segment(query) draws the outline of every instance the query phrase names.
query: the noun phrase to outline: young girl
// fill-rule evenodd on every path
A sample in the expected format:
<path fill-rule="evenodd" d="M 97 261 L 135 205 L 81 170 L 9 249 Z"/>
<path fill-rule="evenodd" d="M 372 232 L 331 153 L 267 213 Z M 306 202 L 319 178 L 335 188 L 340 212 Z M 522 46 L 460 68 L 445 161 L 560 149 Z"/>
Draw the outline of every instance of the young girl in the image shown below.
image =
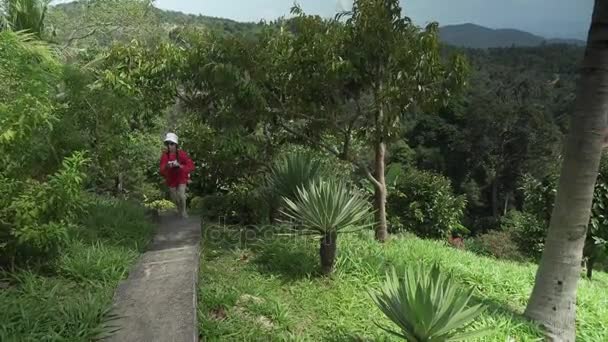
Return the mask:
<path fill-rule="evenodd" d="M 172 133 L 167 133 L 164 142 L 167 148 L 166 152 L 161 155 L 160 164 L 160 173 L 165 179 L 166 183 L 169 188 L 172 200 L 176 205 L 179 213 L 183 218 L 187 218 L 186 205 L 186 189 L 189 178 L 189 174 L 194 170 L 194 164 L 186 152 L 178 148 L 178 138 L 176 134 Z"/>

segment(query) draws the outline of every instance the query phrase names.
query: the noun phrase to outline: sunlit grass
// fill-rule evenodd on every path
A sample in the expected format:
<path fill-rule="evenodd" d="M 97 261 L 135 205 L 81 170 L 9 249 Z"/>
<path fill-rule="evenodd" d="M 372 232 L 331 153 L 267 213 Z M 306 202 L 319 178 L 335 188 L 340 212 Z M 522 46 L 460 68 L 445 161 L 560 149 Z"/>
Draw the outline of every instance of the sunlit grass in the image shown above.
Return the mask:
<path fill-rule="evenodd" d="M 391 324 L 375 306 L 365 291 L 379 284 L 389 266 L 399 267 L 408 263 L 439 263 L 442 269 L 453 274 L 464 284 L 475 288 L 476 300 L 488 305 L 489 309 L 473 327 L 491 327 L 494 332 L 483 341 L 505 341 L 510 337 L 517 341 L 542 341 L 538 329 L 521 317 L 533 283 L 536 265 L 494 260 L 448 247 L 441 243 L 409 237 L 394 238 L 383 245 L 376 243 L 371 234 L 352 234 L 340 236 L 338 240 L 338 257 L 335 274 L 329 279 L 318 276 L 319 262 L 317 241 L 301 238 L 273 238 L 266 234 L 264 238 L 243 238 L 254 234 L 228 230 L 209 229 L 205 234 L 200 277 L 199 331 L 207 341 L 219 340 L 326 341 L 361 340 L 388 341 L 394 339 L 375 326 L 374 319 L 386 325 Z M 593 281 L 581 280 L 579 289 L 578 318 L 578 339 L 582 341 L 608 341 L 608 294 L 605 290 L 608 285 L 608 275 L 599 272 Z"/>
<path fill-rule="evenodd" d="M 129 266 L 133 263 L 151 236 L 153 226 L 145 221 L 143 209 L 135 205 L 117 201 L 98 201 L 83 220 L 81 230 L 74 233 L 67 246 L 57 259 L 39 269 L 24 270 L 11 273 L 0 273 L 0 281 L 6 289 L 0 289 L 0 341 L 91 341 L 107 332 L 103 325 L 111 318 L 107 314 L 112 302 L 113 293 L 119 281 L 127 276 Z"/>

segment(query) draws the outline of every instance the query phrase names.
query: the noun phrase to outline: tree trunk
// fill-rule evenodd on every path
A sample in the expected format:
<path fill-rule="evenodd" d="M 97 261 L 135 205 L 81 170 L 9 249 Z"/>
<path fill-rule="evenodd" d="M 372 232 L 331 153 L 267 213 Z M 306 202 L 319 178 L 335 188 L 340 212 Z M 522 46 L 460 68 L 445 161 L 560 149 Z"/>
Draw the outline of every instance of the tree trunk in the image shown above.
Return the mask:
<path fill-rule="evenodd" d="M 575 107 L 567 140 L 557 195 L 544 250 L 536 276 L 535 284 L 525 312 L 526 316 L 540 323 L 545 329 L 547 338 L 552 341 L 575 341 L 575 326 L 577 282 L 580 277 L 582 255 L 589 221 L 594 188 L 598 173 L 602 149 L 602 133 L 606 126 L 606 114 L 608 110 L 608 1 L 596 0 L 587 46 L 580 76 Z"/>
<path fill-rule="evenodd" d="M 378 241 L 383 242 L 387 239 L 388 233 L 387 228 L 386 207 L 387 192 L 385 178 L 385 152 L 386 148 L 385 143 L 382 141 L 376 144 L 375 165 L 375 178 L 378 184 L 374 185 L 375 193 L 374 200 L 376 220 L 377 224 L 375 237 Z"/>
<path fill-rule="evenodd" d="M 492 183 L 492 194 L 491 192 L 492 199 L 492 214 L 495 219 L 499 218 L 498 189 L 498 183 L 497 179 L 494 179 Z"/>
<path fill-rule="evenodd" d="M 593 253 L 589 258 L 587 262 L 587 268 L 586 277 L 590 280 L 592 279 L 593 269 L 596 259 L 595 255 Z"/>
<path fill-rule="evenodd" d="M 321 266 L 323 275 L 328 275 L 332 273 L 334 268 L 335 259 L 337 246 L 337 232 L 334 231 L 326 233 L 321 239 L 320 242 L 320 252 Z"/>
<path fill-rule="evenodd" d="M 279 205 L 275 200 L 273 197 L 269 202 L 268 215 L 268 219 L 270 224 L 274 224 L 278 223 Z"/>

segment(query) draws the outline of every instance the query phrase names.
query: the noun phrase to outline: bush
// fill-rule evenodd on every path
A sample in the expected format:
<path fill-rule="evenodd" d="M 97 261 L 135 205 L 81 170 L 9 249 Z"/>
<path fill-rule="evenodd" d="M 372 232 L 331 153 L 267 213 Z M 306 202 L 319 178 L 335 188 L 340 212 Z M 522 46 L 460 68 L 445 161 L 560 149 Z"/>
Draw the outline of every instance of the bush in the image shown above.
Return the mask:
<path fill-rule="evenodd" d="M 3 190 L 0 194 L 0 236 L 3 240 L 0 244 L 0 259 L 12 264 L 18 255 L 20 261 L 27 261 L 31 258 L 37 257 L 46 258 L 53 256 L 68 237 L 68 231 L 78 217 L 84 213 L 83 184 L 85 177 L 83 172 L 88 160 L 82 153 L 77 153 L 70 157 L 65 159 L 61 169 L 49 177 L 45 183 L 30 179 L 23 181 L 4 177 L 0 173 L 0 184 Z"/>
<path fill-rule="evenodd" d="M 270 173 L 267 180 L 269 190 L 268 194 L 272 197 L 269 201 L 277 201 L 281 204 L 283 196 L 293 200 L 298 192 L 298 188 L 307 186 L 312 182 L 320 178 L 324 173 L 323 164 L 312 153 L 296 152 L 287 155 L 274 162 L 270 169 Z"/>
<path fill-rule="evenodd" d="M 328 179 L 329 180 L 319 179 L 299 188 L 294 200 L 285 197 L 286 209 L 283 213 L 289 219 L 301 223 L 301 229 L 307 233 L 320 236 L 320 249 L 321 263 L 323 274 L 329 274 L 333 271 L 335 260 L 338 234 L 370 227 L 371 207 L 368 201 L 362 196 L 352 191 L 350 187 L 344 182 Z"/>
<path fill-rule="evenodd" d="M 110 321 L 113 317 L 111 309 L 112 297 L 119 281 L 125 278 L 130 267 L 152 236 L 155 227 L 145 220 L 143 208 L 136 203 L 92 196 L 85 199 L 86 213 L 77 219 L 78 229 L 70 232 L 70 236 L 58 257 L 41 269 L 36 267 L 24 270 L 16 270 L 9 273 L 0 271 L 0 280 L 7 288 L 0 289 L 0 341 L 99 341 L 114 322 Z"/>
<path fill-rule="evenodd" d="M 172 202 L 168 200 L 164 199 L 160 200 L 156 200 L 149 203 L 146 203 L 144 206 L 149 209 L 153 209 L 159 211 L 165 211 L 172 210 L 176 208 L 176 205 Z"/>
<path fill-rule="evenodd" d="M 451 233 L 458 232 L 462 233 L 467 231 L 461 223 L 463 217 L 466 204 L 465 198 L 454 194 L 449 180 L 443 176 L 429 172 L 412 169 L 405 172 L 403 177 L 397 180 L 395 190 L 389 195 L 387 208 L 389 215 L 398 217 L 405 229 L 425 238 L 444 238 Z"/>
<path fill-rule="evenodd" d="M 509 232 L 499 231 L 490 231 L 489 233 L 481 235 L 475 238 L 471 239 L 467 245 L 467 249 L 475 253 L 486 256 L 491 256 L 496 258 L 517 261 L 522 261 L 526 258 L 524 256 L 520 251 L 518 246 L 513 240 L 511 235 Z"/>
<path fill-rule="evenodd" d="M 547 231 L 546 225 L 542 222 L 533 214 L 513 210 L 508 212 L 505 216 L 501 218 L 500 226 L 503 231 L 509 233 L 512 239 L 517 245 L 520 251 L 525 255 L 536 259 L 540 257 L 543 251 L 545 238 Z"/>
<path fill-rule="evenodd" d="M 214 222 L 222 224 L 257 224 L 265 222 L 268 212 L 267 204 L 254 193 L 250 193 L 235 189 L 227 193 L 221 193 L 205 196 L 197 199 L 193 204 L 191 202 L 191 207 L 199 212 L 206 221 Z"/>
<path fill-rule="evenodd" d="M 429 269 L 423 265 L 406 268 L 403 276 L 397 276 L 394 268 L 387 276 L 379 291 L 371 294 L 375 303 L 388 318 L 400 328 L 397 332 L 390 327 L 378 326 L 384 330 L 407 341 L 453 341 L 474 339 L 489 333 L 487 329 L 475 331 L 463 332 L 473 321 L 487 309 L 483 304 L 470 304 L 473 294 L 473 289 L 462 289 L 452 277 L 441 272 L 436 264 Z"/>
<path fill-rule="evenodd" d="M 199 196 L 195 196 L 191 198 L 189 202 L 189 207 L 193 210 L 199 212 L 203 209 L 203 198 Z"/>

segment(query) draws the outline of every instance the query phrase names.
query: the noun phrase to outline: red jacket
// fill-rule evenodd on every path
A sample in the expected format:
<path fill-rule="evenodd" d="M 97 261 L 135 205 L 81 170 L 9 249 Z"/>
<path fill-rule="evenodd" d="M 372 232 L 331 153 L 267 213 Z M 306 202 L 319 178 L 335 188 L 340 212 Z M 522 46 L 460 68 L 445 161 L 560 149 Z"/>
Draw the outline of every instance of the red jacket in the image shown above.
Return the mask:
<path fill-rule="evenodd" d="M 193 171 L 195 167 L 193 162 L 186 152 L 182 150 L 178 150 L 178 161 L 182 168 L 172 168 L 167 165 L 168 162 L 176 159 L 176 155 L 174 153 L 170 154 L 166 152 L 162 154 L 160 161 L 160 171 L 161 175 L 165 178 L 167 186 L 172 187 L 176 187 L 181 184 L 187 184 L 189 172 L 190 173 Z"/>

